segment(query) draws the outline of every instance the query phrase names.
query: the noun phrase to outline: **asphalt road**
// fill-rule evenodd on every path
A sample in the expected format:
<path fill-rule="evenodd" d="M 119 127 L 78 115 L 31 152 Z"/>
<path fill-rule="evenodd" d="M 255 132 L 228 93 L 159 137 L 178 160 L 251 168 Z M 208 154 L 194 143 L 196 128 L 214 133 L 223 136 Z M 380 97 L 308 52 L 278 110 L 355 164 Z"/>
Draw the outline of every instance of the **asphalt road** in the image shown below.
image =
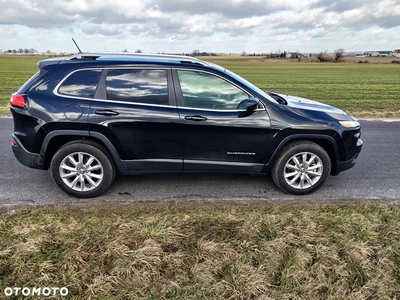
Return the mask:
<path fill-rule="evenodd" d="M 115 181 L 107 193 L 96 199 L 112 201 L 163 200 L 265 200 L 273 201 L 288 200 L 343 200 L 347 201 L 363 199 L 370 200 L 385 200 L 389 202 L 400 199 L 400 120 L 361 120 L 364 147 L 355 167 L 336 176 L 330 176 L 321 189 L 311 195 L 297 197 L 284 194 L 276 188 L 270 177 L 238 174 L 163 174 L 117 177 Z M 30 169 L 22 165 L 14 158 L 11 148 L 12 118 L 0 118 L 0 206 L 81 202 L 81 200 L 68 196 L 54 184 L 48 171 Z"/>

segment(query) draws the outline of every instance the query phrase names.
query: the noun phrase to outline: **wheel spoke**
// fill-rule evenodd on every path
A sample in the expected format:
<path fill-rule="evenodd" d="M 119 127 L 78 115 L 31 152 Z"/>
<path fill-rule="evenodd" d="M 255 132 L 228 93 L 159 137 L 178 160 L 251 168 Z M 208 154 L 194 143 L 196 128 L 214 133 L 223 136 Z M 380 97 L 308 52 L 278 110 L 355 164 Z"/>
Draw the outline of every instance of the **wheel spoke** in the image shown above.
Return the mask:
<path fill-rule="evenodd" d="M 95 178 L 101 180 L 103 177 L 103 175 L 89 172 L 85 175 L 92 178 Z"/>
<path fill-rule="evenodd" d="M 77 160 L 76 162 L 73 156 L 72 155 L 68 155 L 67 158 L 75 167 L 79 164 L 78 163 Z"/>
<path fill-rule="evenodd" d="M 289 183 L 291 185 L 292 185 L 297 181 L 300 176 L 299 172 Z"/>
<path fill-rule="evenodd" d="M 304 177 L 306 180 L 310 185 L 311 187 L 313 184 L 313 182 L 307 174 L 304 174 Z"/>
<path fill-rule="evenodd" d="M 286 178 L 289 178 L 298 174 L 300 173 L 296 171 L 295 172 L 287 173 L 284 174 L 285 179 Z"/>
<path fill-rule="evenodd" d="M 85 165 L 85 168 L 87 168 L 93 163 L 94 159 L 94 158 L 92 155 L 88 160 Z"/>
<path fill-rule="evenodd" d="M 307 171 L 307 174 L 310 175 L 317 177 L 321 176 L 322 174 L 322 173 L 311 171 Z"/>
<path fill-rule="evenodd" d="M 69 187 L 73 189 L 74 189 L 77 183 L 80 178 L 80 176 L 76 176 L 74 180 L 73 181 L 69 183 Z"/>
<path fill-rule="evenodd" d="M 64 169 L 64 170 L 72 172 L 76 172 L 76 167 L 71 167 L 67 165 L 64 164 L 60 166 L 60 168 Z"/>
<path fill-rule="evenodd" d="M 302 162 L 304 165 L 307 161 L 307 153 L 303 153 L 302 158 Z"/>
<path fill-rule="evenodd" d="M 300 186 L 303 190 L 304 188 L 304 175 L 303 173 L 300 177 Z"/>
<path fill-rule="evenodd" d="M 86 168 L 86 171 L 90 171 L 89 172 L 101 169 L 102 168 L 101 165 L 96 165 Z"/>
<path fill-rule="evenodd" d="M 78 154 L 78 163 L 82 165 L 83 165 L 83 154 L 84 153 L 80 152 Z"/>
<path fill-rule="evenodd" d="M 80 177 L 81 191 L 84 191 L 85 183 L 84 181 L 86 180 L 84 179 L 83 175 L 78 176 Z"/>
<path fill-rule="evenodd" d="M 308 165 L 312 165 L 311 164 L 314 160 L 316 157 L 317 156 L 313 154 L 312 156 L 311 154 L 311 157 L 307 162 Z"/>
<path fill-rule="evenodd" d="M 62 175 L 61 174 L 61 178 L 71 178 L 69 177 L 77 176 L 78 174 L 78 172 L 74 171 L 76 172 L 66 173 Z"/>
<path fill-rule="evenodd" d="M 322 167 L 322 164 L 320 163 L 315 164 L 317 165 L 310 166 L 309 165 L 308 170 L 314 170 Z"/>
<path fill-rule="evenodd" d="M 86 176 L 86 179 L 88 182 L 92 187 L 96 187 L 97 185 L 92 179 L 90 176 Z"/>
<path fill-rule="evenodd" d="M 289 169 L 298 171 L 299 169 L 300 168 L 295 165 L 293 165 L 289 163 L 287 163 L 285 167 Z"/>
<path fill-rule="evenodd" d="M 292 158 L 296 165 L 296 167 L 300 168 L 300 163 L 298 159 L 294 156 L 293 158 Z"/>

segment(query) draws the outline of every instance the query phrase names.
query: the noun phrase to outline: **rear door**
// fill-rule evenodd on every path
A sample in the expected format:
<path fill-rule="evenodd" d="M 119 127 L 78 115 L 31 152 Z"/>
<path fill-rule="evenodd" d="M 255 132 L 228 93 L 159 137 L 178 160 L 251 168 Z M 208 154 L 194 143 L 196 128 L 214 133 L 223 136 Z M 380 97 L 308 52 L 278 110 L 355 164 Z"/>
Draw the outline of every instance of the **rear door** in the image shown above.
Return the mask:
<path fill-rule="evenodd" d="M 90 114 L 89 123 L 91 131 L 100 133 L 107 137 L 118 151 L 122 160 L 126 162 L 129 171 L 138 172 L 182 171 L 182 153 L 180 136 L 178 132 L 179 128 L 179 118 L 173 89 L 170 68 L 143 68 L 112 68 L 104 70 L 100 84 L 90 108 Z"/>
<path fill-rule="evenodd" d="M 247 100 L 251 94 L 228 79 L 216 74 L 204 71 L 183 70 L 174 70 L 174 76 L 178 105 L 182 126 L 182 137 L 184 164 L 184 171 L 224 171 L 247 172 L 260 172 L 266 162 L 270 138 L 270 119 L 265 108 L 261 103 L 257 111 L 249 112 L 245 109 Z"/>

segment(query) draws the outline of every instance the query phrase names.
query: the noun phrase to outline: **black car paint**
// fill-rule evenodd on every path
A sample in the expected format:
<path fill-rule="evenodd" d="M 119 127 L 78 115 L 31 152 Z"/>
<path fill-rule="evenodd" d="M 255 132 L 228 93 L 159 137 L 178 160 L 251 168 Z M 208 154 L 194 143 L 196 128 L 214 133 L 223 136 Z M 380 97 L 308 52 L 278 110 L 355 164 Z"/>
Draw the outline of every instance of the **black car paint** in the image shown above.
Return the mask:
<path fill-rule="evenodd" d="M 221 70 L 181 63 L 181 65 L 164 63 L 153 64 L 135 63 L 135 67 L 168 68 L 170 106 L 144 105 L 110 102 L 102 98 L 100 89 L 104 87 L 104 82 L 100 83 L 94 100 L 59 96 L 55 97 L 53 90 L 61 80 L 71 72 L 80 68 L 89 69 L 132 68 L 131 64 L 125 64 L 103 61 L 56 61 L 42 63 L 42 70 L 37 81 L 32 85 L 25 86 L 19 92 L 26 95 L 26 108 L 11 108 L 14 119 L 14 133 L 17 143 L 13 148 L 17 158 L 20 162 L 30 167 L 43 169 L 48 168 L 49 156 L 53 153 L 46 150 L 57 135 L 66 141 L 72 138 L 93 138 L 98 140 L 108 149 L 121 173 L 200 171 L 259 172 L 266 173 L 281 149 L 290 141 L 298 139 L 309 139 L 323 144 L 328 150 L 335 166 L 332 170 L 333 175 L 354 165 L 353 161 L 361 150 L 361 146 L 356 146 L 360 128 L 349 130 L 339 125 L 338 120 L 354 120 L 351 116 L 343 114 L 338 115 L 310 110 L 301 110 L 269 101 L 234 78 L 229 77 Z M 253 112 L 243 111 L 228 112 L 190 109 L 183 106 L 177 80 L 172 71 L 180 68 L 191 69 L 214 73 L 230 81 L 264 103 L 261 108 Z M 117 115 L 103 115 L 95 113 L 102 110 L 117 111 Z M 80 107 L 81 112 L 78 121 L 69 115 L 77 113 L 75 107 Z M 254 153 L 254 155 L 229 155 L 228 152 L 237 153 Z M 24 151 L 29 152 L 28 158 L 21 156 Z M 204 120 L 191 120 L 188 116 Z M 72 113 L 67 108 L 74 105 Z"/>

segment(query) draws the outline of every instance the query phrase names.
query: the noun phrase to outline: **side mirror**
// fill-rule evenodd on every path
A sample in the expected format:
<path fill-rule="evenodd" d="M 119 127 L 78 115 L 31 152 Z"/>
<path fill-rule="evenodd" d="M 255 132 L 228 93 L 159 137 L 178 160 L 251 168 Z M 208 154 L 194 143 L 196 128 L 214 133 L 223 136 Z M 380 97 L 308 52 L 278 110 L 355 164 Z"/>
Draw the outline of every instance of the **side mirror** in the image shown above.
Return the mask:
<path fill-rule="evenodd" d="M 247 104 L 246 109 L 248 111 L 254 111 L 258 108 L 260 101 L 259 99 L 252 97 L 251 97 L 247 100 Z"/>

